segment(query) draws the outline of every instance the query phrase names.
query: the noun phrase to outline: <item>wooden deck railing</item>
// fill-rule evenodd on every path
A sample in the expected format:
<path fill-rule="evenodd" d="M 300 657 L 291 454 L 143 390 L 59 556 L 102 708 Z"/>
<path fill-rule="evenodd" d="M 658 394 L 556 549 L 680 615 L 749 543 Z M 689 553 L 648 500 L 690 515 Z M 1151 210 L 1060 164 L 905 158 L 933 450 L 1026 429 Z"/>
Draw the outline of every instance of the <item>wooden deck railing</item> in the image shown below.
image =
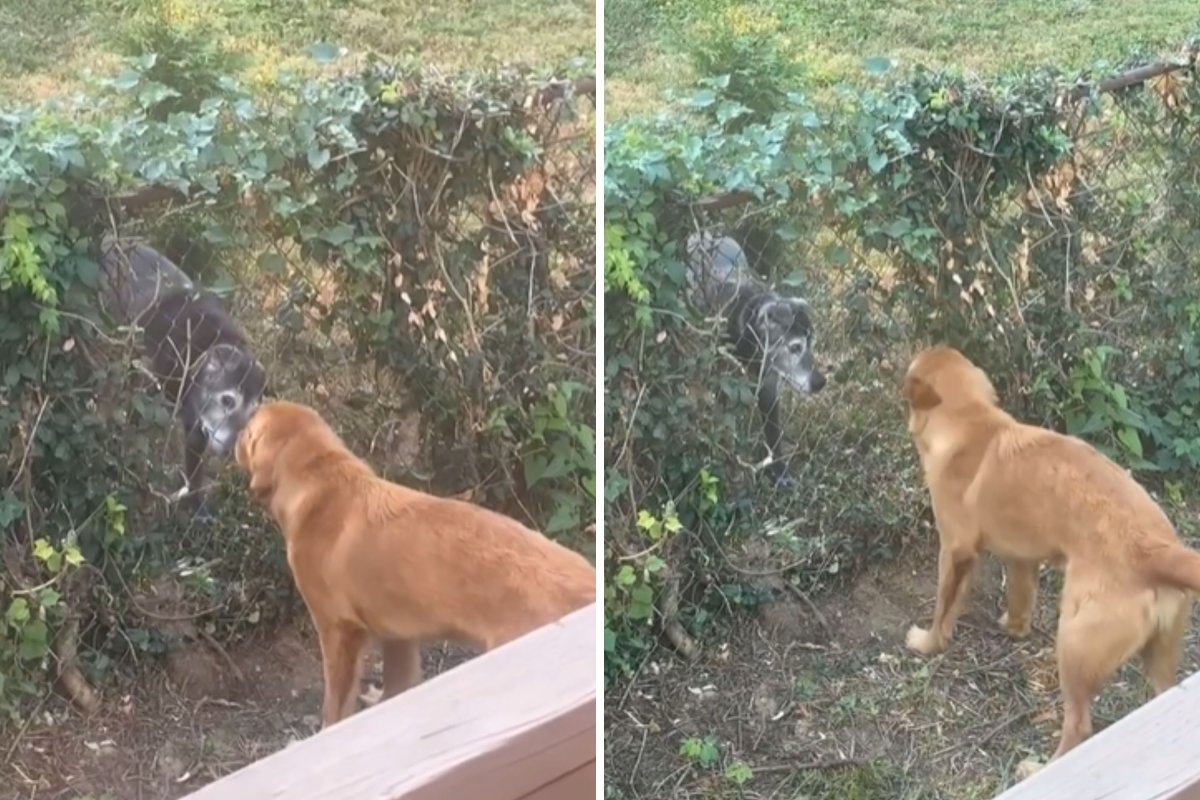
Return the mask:
<path fill-rule="evenodd" d="M 1101 731 L 1057 761 L 1000 795 L 996 800 L 1200 800 L 1200 672 L 1196 674 Z"/>
<path fill-rule="evenodd" d="M 556 800 L 577 800 L 596 796 L 597 610 L 593 605 L 453 669 L 188 795 L 185 800 Z"/>

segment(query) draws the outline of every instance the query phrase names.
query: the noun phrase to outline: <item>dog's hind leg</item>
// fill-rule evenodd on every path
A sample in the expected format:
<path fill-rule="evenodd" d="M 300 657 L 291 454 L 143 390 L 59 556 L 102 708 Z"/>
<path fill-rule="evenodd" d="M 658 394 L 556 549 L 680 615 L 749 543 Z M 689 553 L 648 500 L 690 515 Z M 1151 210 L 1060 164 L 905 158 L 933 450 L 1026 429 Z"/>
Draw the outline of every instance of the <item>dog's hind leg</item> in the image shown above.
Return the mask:
<path fill-rule="evenodd" d="M 1063 721 L 1059 745 L 1051 760 L 1061 757 L 1090 736 L 1093 730 L 1090 708 L 1091 702 L 1122 664 L 1129 660 L 1145 643 L 1147 603 L 1153 601 L 1140 592 L 1121 596 L 1120 589 L 1114 594 L 1109 588 L 1110 598 L 1101 603 L 1093 599 L 1099 591 L 1097 586 L 1072 586 L 1072 576 L 1068 567 L 1057 636 L 1059 682 L 1063 697 Z M 1022 767 L 1028 771 L 1032 764 Z"/>
<path fill-rule="evenodd" d="M 1000 626 L 1012 636 L 1018 639 L 1027 636 L 1031 630 L 1032 616 L 1036 606 L 1040 562 L 1017 559 L 1004 559 L 1007 586 L 1006 609 L 999 620 Z"/>
<path fill-rule="evenodd" d="M 383 665 L 383 681 L 384 685 L 383 698 L 387 699 L 420 683 L 422 679 L 420 641 L 396 639 L 382 641 Z"/>
<path fill-rule="evenodd" d="M 1191 598 L 1182 592 L 1168 590 L 1171 596 L 1165 597 L 1161 596 L 1156 600 L 1155 615 L 1159 624 L 1142 651 L 1144 673 L 1156 694 L 1160 694 L 1175 685 L 1178 668 L 1181 659 L 1184 636 L 1189 622 L 1192 604 Z"/>
<path fill-rule="evenodd" d="M 324 696 L 322 710 L 322 727 L 328 727 L 352 714 L 354 710 L 359 686 L 363 651 L 367 641 L 367 631 L 342 623 L 316 625 L 322 656 L 324 679 Z"/>

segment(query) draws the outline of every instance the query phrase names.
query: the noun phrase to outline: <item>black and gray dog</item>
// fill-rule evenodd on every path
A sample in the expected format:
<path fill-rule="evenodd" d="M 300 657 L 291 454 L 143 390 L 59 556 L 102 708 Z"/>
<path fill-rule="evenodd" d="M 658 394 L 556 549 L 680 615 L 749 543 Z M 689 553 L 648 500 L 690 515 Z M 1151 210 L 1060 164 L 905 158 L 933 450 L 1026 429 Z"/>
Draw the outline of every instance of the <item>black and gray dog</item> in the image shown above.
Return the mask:
<path fill-rule="evenodd" d="M 196 288 L 190 278 L 169 259 L 143 243 L 106 237 L 100 246 L 104 280 L 101 297 L 108 313 L 120 324 L 142 328 L 142 348 L 150 369 L 181 422 L 185 439 L 184 485 L 172 498 L 186 501 L 187 507 L 201 519 L 209 517 L 204 505 L 204 453 L 226 456 L 263 397 L 267 381 L 265 370 L 252 354 L 246 337 L 215 295 Z"/>
<path fill-rule="evenodd" d="M 742 248 L 733 238 L 703 232 L 691 235 L 687 241 L 688 283 L 692 299 L 707 313 L 720 315 L 725 319 L 727 339 L 732 343 L 735 355 L 757 379 L 757 404 L 763 419 L 764 437 L 771 461 L 768 471 L 777 482 L 789 483 L 786 461 L 782 456 L 783 432 L 779 405 L 781 390 L 785 388 L 809 395 L 820 391 L 827 381 L 815 362 L 813 328 L 808 303 L 802 299 L 782 296 L 763 284 L 752 271 Z"/>

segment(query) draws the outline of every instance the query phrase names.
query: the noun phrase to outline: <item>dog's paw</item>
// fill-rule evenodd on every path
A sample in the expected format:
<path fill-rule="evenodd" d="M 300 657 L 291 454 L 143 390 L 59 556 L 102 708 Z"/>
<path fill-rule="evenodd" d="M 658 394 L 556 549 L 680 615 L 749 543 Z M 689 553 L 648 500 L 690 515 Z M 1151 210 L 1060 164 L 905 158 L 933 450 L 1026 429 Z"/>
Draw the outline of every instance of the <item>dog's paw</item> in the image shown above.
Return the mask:
<path fill-rule="evenodd" d="M 358 695 L 358 699 L 363 708 L 369 708 L 378 704 L 383 698 L 383 688 L 372 685 L 367 690 L 362 692 Z"/>
<path fill-rule="evenodd" d="M 905 641 L 908 648 L 926 655 L 931 655 L 942 651 L 946 645 L 933 632 L 914 625 L 908 630 Z"/>
<path fill-rule="evenodd" d="M 1003 629 L 1012 637 L 1018 639 L 1027 637 L 1031 631 L 1031 623 L 1028 619 L 1017 622 L 1011 622 L 1007 610 L 999 617 L 999 625 Z"/>
<path fill-rule="evenodd" d="M 216 521 L 216 517 L 206 506 L 202 506 L 194 512 L 191 517 L 191 523 L 195 526 L 205 527 L 212 524 Z"/>
<path fill-rule="evenodd" d="M 1020 762 L 1016 768 L 1016 774 L 1019 780 L 1024 781 L 1042 769 L 1044 765 L 1040 762 L 1034 759 L 1025 759 Z"/>
<path fill-rule="evenodd" d="M 774 479 L 774 488 L 788 490 L 794 489 L 799 486 L 799 482 L 787 471 L 783 471 Z"/>

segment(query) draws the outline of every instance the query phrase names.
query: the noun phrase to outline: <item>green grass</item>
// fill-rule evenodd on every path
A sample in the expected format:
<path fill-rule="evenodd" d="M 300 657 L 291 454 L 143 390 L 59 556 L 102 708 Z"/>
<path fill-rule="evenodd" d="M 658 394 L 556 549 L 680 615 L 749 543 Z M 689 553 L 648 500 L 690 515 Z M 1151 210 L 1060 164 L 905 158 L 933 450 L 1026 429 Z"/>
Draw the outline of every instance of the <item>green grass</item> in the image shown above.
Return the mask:
<path fill-rule="evenodd" d="M 595 60 L 595 0 L 444 0 L 438 3 L 411 0 L 157 0 L 177 13 L 215 31 L 224 44 L 249 56 L 251 76 L 263 78 L 281 68 L 312 68 L 304 49 L 313 42 L 326 39 L 358 53 L 373 50 L 389 55 L 412 55 L 446 69 L 502 63 L 516 63 L 549 70 L 560 69 L 572 59 Z M 25 100 L 57 95 L 79 88 L 83 69 L 109 73 L 117 64 L 116 43 L 127 30 L 134 13 L 152 0 L 0 0 L 0 96 Z"/>
<path fill-rule="evenodd" d="M 1137 50 L 1172 53 L 1191 35 L 1200 34 L 1200 4 L 1192 0 L 1126 0 L 1117 4 L 1106 0 L 809 0 L 694 0 L 608 0 L 605 5 L 606 115 L 611 118 L 656 109 L 666 88 L 685 88 L 693 78 L 687 54 L 697 21 L 718 18 L 729 8 L 741 6 L 765 12 L 780 22 L 793 58 L 805 65 L 817 79 L 837 80 L 862 76 L 862 60 L 877 55 L 891 56 L 907 67 L 920 62 L 932 66 L 954 65 L 986 75 L 1050 62 L 1066 68 L 1088 66 L 1101 59 L 1118 60 Z"/>

